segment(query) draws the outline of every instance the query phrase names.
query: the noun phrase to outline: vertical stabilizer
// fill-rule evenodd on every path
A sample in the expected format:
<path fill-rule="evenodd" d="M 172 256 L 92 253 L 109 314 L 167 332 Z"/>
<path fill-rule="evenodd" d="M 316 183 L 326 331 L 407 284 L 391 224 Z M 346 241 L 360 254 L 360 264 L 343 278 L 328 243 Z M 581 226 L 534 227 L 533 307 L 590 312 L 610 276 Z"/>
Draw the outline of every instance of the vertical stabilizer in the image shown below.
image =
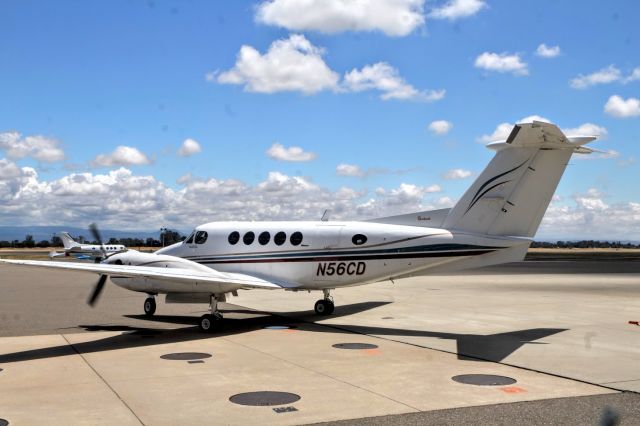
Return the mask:
<path fill-rule="evenodd" d="M 574 152 L 589 153 L 590 149 L 580 146 L 595 139 L 594 137 L 568 139 L 554 124 L 535 122 L 515 125 L 507 141 L 490 143 L 488 147 L 497 151 L 493 159 L 448 215 L 444 223 L 443 228 L 490 235 L 532 237 L 536 232 L 570 158 Z"/>
<path fill-rule="evenodd" d="M 58 234 L 62 241 L 65 249 L 69 249 L 75 247 L 79 247 L 80 245 L 70 236 L 68 232 L 61 232 Z"/>

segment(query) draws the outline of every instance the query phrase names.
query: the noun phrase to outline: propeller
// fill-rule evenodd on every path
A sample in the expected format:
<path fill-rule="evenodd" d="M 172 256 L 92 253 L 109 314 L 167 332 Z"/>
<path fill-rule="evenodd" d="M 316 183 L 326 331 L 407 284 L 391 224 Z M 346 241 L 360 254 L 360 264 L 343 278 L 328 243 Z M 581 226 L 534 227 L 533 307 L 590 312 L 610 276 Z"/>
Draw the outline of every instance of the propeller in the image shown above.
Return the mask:
<path fill-rule="evenodd" d="M 108 277 L 107 275 L 101 274 L 99 279 L 92 293 L 86 302 L 93 307 L 96 303 L 103 290 L 105 284 Z M 89 229 L 93 237 L 100 245 L 102 255 L 102 259 L 106 259 L 108 256 L 101 237 L 100 233 L 96 224 L 93 223 L 89 225 Z"/>
<path fill-rule="evenodd" d="M 97 300 L 102 292 L 108 276 L 106 275 L 100 275 L 100 277 L 92 293 L 87 301 L 88 304 L 93 307 L 96 304 Z"/>

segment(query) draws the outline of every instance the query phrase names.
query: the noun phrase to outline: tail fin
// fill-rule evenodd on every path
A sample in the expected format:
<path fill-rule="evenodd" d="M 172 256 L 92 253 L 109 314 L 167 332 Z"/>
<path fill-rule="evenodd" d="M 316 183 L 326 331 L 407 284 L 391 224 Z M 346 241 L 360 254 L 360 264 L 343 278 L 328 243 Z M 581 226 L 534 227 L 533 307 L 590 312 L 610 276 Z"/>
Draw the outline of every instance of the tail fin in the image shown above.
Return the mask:
<path fill-rule="evenodd" d="M 585 137 L 567 138 L 554 124 L 535 122 L 515 125 L 507 141 L 490 143 L 488 147 L 497 151 L 496 155 L 478 178 L 446 217 L 443 228 L 491 235 L 533 237 L 535 234 L 569 160 L 573 153 L 591 153 L 591 149 L 581 146 L 595 139 L 595 137 Z"/>
<path fill-rule="evenodd" d="M 60 232 L 59 235 L 63 243 L 65 249 L 69 249 L 73 247 L 79 246 L 79 243 L 78 243 L 70 236 L 68 232 Z"/>

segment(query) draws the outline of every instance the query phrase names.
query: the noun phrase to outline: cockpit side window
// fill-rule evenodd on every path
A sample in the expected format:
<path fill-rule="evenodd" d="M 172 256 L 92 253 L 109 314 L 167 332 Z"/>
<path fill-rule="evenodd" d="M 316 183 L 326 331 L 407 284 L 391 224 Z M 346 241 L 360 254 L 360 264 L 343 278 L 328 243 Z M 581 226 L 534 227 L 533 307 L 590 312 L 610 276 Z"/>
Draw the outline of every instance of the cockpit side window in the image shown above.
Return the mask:
<path fill-rule="evenodd" d="M 208 237 L 208 233 L 205 231 L 197 231 L 195 235 L 195 236 L 194 240 L 196 244 L 204 244 L 206 241 Z"/>
<path fill-rule="evenodd" d="M 196 232 L 194 230 L 189 237 L 185 240 L 185 244 L 192 244 L 193 242 L 194 236 Z"/>

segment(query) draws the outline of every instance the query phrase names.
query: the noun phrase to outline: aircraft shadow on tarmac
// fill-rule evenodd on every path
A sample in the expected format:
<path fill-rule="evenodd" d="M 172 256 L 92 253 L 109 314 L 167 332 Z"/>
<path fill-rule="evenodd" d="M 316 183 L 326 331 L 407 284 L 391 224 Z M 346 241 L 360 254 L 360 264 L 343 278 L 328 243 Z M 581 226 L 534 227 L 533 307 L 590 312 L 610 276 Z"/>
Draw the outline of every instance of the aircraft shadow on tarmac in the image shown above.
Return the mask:
<path fill-rule="evenodd" d="M 341 324 L 315 324 L 317 318 L 312 311 L 288 312 L 286 317 L 248 309 L 223 309 L 226 314 L 246 315 L 242 318 L 225 317 L 223 330 L 216 334 L 204 334 L 194 325 L 197 321 L 197 317 L 160 315 L 149 317 L 142 315 L 124 315 L 128 318 L 156 323 L 165 323 L 187 325 L 187 327 L 167 330 L 121 325 L 79 325 L 87 331 L 110 331 L 123 333 L 101 339 L 17 352 L 0 354 L 0 364 L 58 357 L 70 355 L 91 353 L 163 344 L 177 343 L 233 335 L 261 329 L 267 326 L 280 325 L 296 326 L 302 331 L 368 335 L 386 337 L 421 337 L 456 340 L 458 359 L 482 361 L 500 362 L 525 344 L 545 344 L 537 340 L 568 330 L 553 328 L 540 328 L 485 335 L 447 333 L 422 330 L 414 330 Z M 331 318 L 339 318 L 385 305 L 391 302 L 364 302 L 337 307 Z M 420 347 L 430 348 L 428 342 Z"/>

